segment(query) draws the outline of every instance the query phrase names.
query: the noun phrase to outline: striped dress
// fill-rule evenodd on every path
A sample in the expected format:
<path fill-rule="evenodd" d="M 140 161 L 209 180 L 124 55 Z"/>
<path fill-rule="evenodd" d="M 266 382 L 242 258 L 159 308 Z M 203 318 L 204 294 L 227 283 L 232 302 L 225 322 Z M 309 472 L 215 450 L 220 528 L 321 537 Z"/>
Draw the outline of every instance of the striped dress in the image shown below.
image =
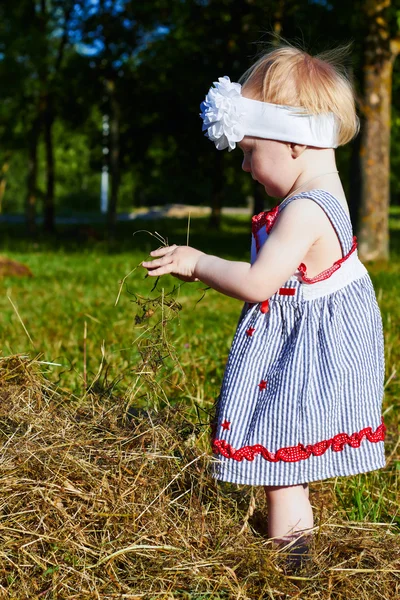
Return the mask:
<path fill-rule="evenodd" d="M 350 220 L 340 202 L 329 193 L 321 190 L 311 190 L 287 199 L 274 209 L 253 217 L 252 262 L 268 236 L 279 213 L 291 202 L 299 198 L 310 198 L 324 210 L 336 232 L 341 245 L 343 257 L 327 270 L 312 279 L 308 278 L 304 264 L 272 297 L 262 303 L 245 307 L 232 344 L 216 409 L 212 439 L 214 456 L 213 475 L 220 480 L 244 484 L 273 486 L 298 484 L 338 476 L 351 475 L 380 468 L 385 465 L 384 444 L 385 427 L 381 416 L 384 376 L 384 356 L 382 322 L 373 287 L 367 271 L 358 258 Z"/>

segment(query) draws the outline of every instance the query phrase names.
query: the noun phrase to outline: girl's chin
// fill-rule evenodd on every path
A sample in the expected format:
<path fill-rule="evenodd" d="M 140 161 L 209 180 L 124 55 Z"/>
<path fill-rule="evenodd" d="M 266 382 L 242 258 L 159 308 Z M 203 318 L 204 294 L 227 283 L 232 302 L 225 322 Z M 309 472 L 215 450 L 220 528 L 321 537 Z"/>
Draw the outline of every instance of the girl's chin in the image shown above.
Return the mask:
<path fill-rule="evenodd" d="M 268 196 L 274 197 L 278 197 L 275 189 L 269 186 L 264 184 L 264 189 Z"/>
<path fill-rule="evenodd" d="M 267 195 L 274 198 L 283 198 L 287 196 L 282 192 L 282 190 L 272 186 L 266 185 L 264 183 L 264 188 Z"/>

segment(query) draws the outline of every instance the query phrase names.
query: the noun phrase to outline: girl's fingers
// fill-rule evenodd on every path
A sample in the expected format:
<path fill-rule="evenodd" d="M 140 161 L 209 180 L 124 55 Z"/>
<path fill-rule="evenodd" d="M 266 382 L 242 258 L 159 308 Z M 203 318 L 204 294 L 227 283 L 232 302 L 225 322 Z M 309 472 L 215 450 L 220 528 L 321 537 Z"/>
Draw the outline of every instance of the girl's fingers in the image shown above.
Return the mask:
<path fill-rule="evenodd" d="M 172 255 L 168 254 L 169 255 L 166 255 L 161 258 L 150 261 L 146 261 L 142 263 L 143 268 L 144 267 L 152 270 L 158 267 L 172 263 L 173 261 Z"/>
<path fill-rule="evenodd" d="M 171 273 L 173 269 L 173 267 L 172 262 L 171 264 L 165 265 L 154 269 L 148 270 L 148 276 L 159 276 Z"/>
<path fill-rule="evenodd" d="M 150 255 L 156 257 L 160 257 L 172 252 L 178 247 L 175 244 L 171 246 L 162 247 L 155 250 L 150 253 Z"/>

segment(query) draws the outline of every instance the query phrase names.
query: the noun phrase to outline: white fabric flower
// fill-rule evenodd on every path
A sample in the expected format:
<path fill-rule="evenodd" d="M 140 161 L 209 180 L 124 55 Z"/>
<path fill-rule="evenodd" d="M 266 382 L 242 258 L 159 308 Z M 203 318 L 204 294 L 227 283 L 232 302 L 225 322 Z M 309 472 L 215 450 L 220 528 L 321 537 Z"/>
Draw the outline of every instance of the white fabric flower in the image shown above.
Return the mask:
<path fill-rule="evenodd" d="M 200 105 L 201 111 L 200 115 L 203 120 L 202 131 L 207 130 L 205 135 L 214 142 L 218 150 L 222 150 L 226 148 L 230 151 L 236 147 L 236 142 L 240 142 L 243 138 L 245 134 L 243 125 L 241 122 L 244 113 L 240 112 L 238 100 L 240 101 L 241 97 L 241 84 L 231 82 L 229 77 L 225 76 L 218 79 L 218 82 L 214 82 L 215 87 L 211 87 L 206 97 L 204 102 Z"/>

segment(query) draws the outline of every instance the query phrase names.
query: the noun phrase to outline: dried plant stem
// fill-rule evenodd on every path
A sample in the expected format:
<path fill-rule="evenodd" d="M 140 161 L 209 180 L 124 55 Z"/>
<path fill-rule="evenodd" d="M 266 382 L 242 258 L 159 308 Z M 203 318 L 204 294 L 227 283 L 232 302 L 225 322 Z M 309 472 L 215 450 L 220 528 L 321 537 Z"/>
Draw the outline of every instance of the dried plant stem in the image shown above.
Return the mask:
<path fill-rule="evenodd" d="M 190 228 L 190 224 L 191 214 L 189 211 L 188 217 L 187 232 L 186 241 L 186 245 L 189 246 L 189 242 Z"/>
<path fill-rule="evenodd" d="M 140 520 L 140 519 L 149 509 L 165 492 L 172 484 L 175 480 L 179 478 L 186 469 L 194 463 L 201 459 L 205 454 L 205 452 L 185 465 L 180 471 L 160 492 L 146 508 L 140 513 L 136 519 L 136 521 Z"/>
<path fill-rule="evenodd" d="M 92 567 L 93 568 L 97 567 L 119 556 L 132 552 L 145 550 L 160 551 L 179 551 L 180 549 L 176 547 L 168 545 L 155 546 L 147 544 L 135 544 L 121 549 L 107 556 L 102 558 L 97 564 Z"/>
<path fill-rule="evenodd" d="M 140 265 L 138 265 L 134 268 L 121 280 L 119 289 L 116 300 L 115 301 L 114 306 L 118 306 L 117 305 L 119 301 L 122 290 L 126 281 L 130 275 L 135 272 Z"/>
<path fill-rule="evenodd" d="M 83 373 L 84 391 L 88 390 L 87 389 L 87 321 L 85 321 L 84 324 L 83 345 Z"/>
<path fill-rule="evenodd" d="M 33 348 L 35 348 L 35 345 L 18 311 L 17 308 L 9 295 L 7 297 L 11 304 L 23 328 Z"/>

